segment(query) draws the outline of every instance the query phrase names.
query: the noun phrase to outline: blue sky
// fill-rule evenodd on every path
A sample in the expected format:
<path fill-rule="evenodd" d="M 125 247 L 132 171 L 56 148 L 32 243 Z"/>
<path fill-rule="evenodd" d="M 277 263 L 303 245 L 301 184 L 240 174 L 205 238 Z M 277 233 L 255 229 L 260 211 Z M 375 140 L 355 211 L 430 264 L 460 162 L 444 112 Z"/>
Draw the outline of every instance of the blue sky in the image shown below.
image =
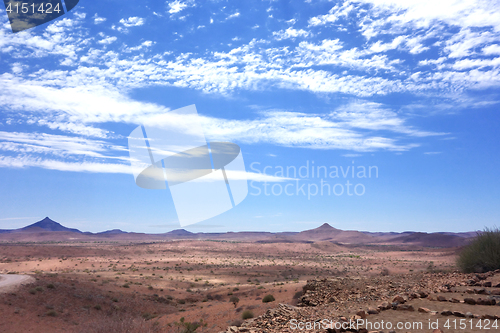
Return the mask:
<path fill-rule="evenodd" d="M 337 228 L 376 231 L 470 231 L 498 225 L 500 192 L 499 171 L 500 4 L 489 1 L 402 1 L 380 0 L 342 1 L 145 1 L 137 2 L 81 0 L 77 7 L 57 20 L 13 35 L 4 9 L 0 14 L 0 229 L 17 228 L 47 216 L 68 226 L 94 232 L 117 228 L 129 231 L 159 233 L 180 228 L 169 191 L 145 190 L 136 186 L 130 168 L 127 137 L 137 125 L 166 124 L 168 111 L 195 103 L 208 140 L 235 142 L 241 147 L 249 179 L 249 196 L 234 209 L 185 229 L 209 232 L 252 230 L 269 231 L 298 231 L 329 223 Z M 378 177 L 301 178 L 278 174 L 278 166 L 299 168 L 313 165 L 339 169 L 376 167 Z M 265 187 L 278 189 L 321 186 L 321 181 L 345 190 L 342 195 L 264 194 Z M 358 194 L 348 195 L 346 181 L 358 186 Z M 267 165 L 268 175 L 260 174 Z"/>

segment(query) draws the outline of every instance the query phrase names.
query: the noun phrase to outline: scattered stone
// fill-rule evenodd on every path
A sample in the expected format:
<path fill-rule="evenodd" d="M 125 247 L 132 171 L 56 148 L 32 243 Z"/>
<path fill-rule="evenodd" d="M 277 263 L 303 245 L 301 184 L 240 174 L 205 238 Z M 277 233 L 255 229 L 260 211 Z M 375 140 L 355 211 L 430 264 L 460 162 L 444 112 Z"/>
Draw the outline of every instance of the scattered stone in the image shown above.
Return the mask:
<path fill-rule="evenodd" d="M 454 310 L 453 315 L 457 317 L 463 317 L 461 318 L 465 317 L 465 314 L 459 311 L 455 311 Z"/>
<path fill-rule="evenodd" d="M 474 316 L 471 312 L 467 312 L 465 315 L 466 318 L 473 318 Z"/>
<path fill-rule="evenodd" d="M 425 313 L 430 313 L 431 311 L 430 309 L 423 307 L 419 307 L 418 310 L 418 312 Z"/>
<path fill-rule="evenodd" d="M 441 312 L 441 315 L 445 316 L 449 316 L 453 315 L 453 312 L 448 310 L 445 310 Z"/>
<path fill-rule="evenodd" d="M 392 307 L 390 303 L 386 302 L 381 303 L 379 306 L 378 304 L 378 309 L 383 310 L 387 310 L 391 308 Z"/>
<path fill-rule="evenodd" d="M 476 304 L 479 305 L 494 305 L 496 304 L 496 300 L 492 299 L 482 299 L 480 298 L 476 300 Z"/>
<path fill-rule="evenodd" d="M 369 308 L 367 311 L 368 314 L 373 314 L 371 315 L 375 314 L 378 314 L 379 312 L 378 310 L 373 308 Z"/>
<path fill-rule="evenodd" d="M 414 307 L 412 305 L 404 304 L 398 304 L 396 308 L 396 310 L 401 311 L 415 311 Z"/>
<path fill-rule="evenodd" d="M 393 303 L 397 303 L 402 304 L 406 302 L 406 301 L 403 297 L 398 295 L 399 296 L 394 297 L 393 299 Z"/>
<path fill-rule="evenodd" d="M 472 298 L 465 298 L 464 301 L 464 303 L 472 305 L 475 305 L 476 303 L 476 301 Z"/>
<path fill-rule="evenodd" d="M 441 302 L 445 302 L 448 301 L 447 298 L 441 295 L 439 296 L 437 296 L 437 300 Z"/>
<path fill-rule="evenodd" d="M 365 319 L 367 317 L 367 313 L 363 310 L 359 310 L 361 311 L 356 312 L 356 315 L 360 317 L 361 319 Z"/>
<path fill-rule="evenodd" d="M 455 298 L 451 298 L 450 301 L 450 302 L 455 303 L 460 303 L 460 300 L 459 300 Z"/>

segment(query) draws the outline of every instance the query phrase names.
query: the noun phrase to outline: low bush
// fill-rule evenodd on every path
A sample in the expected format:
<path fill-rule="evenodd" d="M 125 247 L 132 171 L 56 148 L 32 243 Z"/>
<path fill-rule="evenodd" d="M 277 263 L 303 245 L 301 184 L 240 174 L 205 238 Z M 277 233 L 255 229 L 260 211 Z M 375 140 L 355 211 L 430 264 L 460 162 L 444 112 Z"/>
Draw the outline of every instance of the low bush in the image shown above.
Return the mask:
<path fill-rule="evenodd" d="M 479 273 L 491 271 L 498 269 L 500 269 L 500 231 L 498 228 L 492 229 L 486 228 L 483 232 L 479 233 L 470 243 L 469 245 L 463 248 L 457 260 L 458 267 L 464 272 L 469 273 L 474 272 Z"/>
<path fill-rule="evenodd" d="M 275 301 L 275 299 L 273 295 L 269 294 L 270 295 L 266 295 L 262 300 L 263 303 L 266 303 Z"/>
<path fill-rule="evenodd" d="M 254 315 L 252 311 L 250 310 L 245 310 L 242 314 L 242 319 L 244 320 L 249 319 L 254 317 Z"/>

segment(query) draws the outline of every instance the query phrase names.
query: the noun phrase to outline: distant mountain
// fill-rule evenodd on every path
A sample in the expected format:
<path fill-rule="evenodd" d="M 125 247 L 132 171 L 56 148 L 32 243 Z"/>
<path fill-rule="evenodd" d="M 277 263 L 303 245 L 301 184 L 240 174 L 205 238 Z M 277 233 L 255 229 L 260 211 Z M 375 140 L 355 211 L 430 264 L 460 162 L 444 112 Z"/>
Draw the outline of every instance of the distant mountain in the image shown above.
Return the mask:
<path fill-rule="evenodd" d="M 454 247 L 463 246 L 467 244 L 469 239 L 467 238 L 451 234 L 439 233 L 428 233 L 417 232 L 407 235 L 403 235 L 399 237 L 393 238 L 388 242 L 394 243 L 419 245 L 426 247 Z"/>
<path fill-rule="evenodd" d="M 343 243 L 363 244 L 370 243 L 375 241 L 374 237 L 363 233 L 358 231 L 346 231 L 338 229 L 333 227 L 327 223 L 325 223 L 317 228 L 300 232 L 290 238 L 297 240 L 304 241 L 327 241 Z"/>
<path fill-rule="evenodd" d="M 111 229 L 113 230 L 109 230 L 102 232 L 98 233 L 96 233 L 101 235 L 104 234 L 110 235 L 115 234 L 128 234 L 128 232 L 125 232 L 119 229 Z"/>
<path fill-rule="evenodd" d="M 0 241 L 90 241 L 94 240 L 135 241 L 155 241 L 169 239 L 189 239 L 273 243 L 315 243 L 322 248 L 327 249 L 332 248 L 341 244 L 355 246 L 359 245 L 437 247 L 458 247 L 467 244 L 471 237 L 476 236 L 476 232 L 453 233 L 447 232 L 432 233 L 414 232 L 363 232 L 352 230 L 343 230 L 335 228 L 326 223 L 316 228 L 299 232 L 280 232 L 276 233 L 266 232 L 245 232 L 193 233 L 183 229 L 179 229 L 160 234 L 150 234 L 130 232 L 126 232 L 119 229 L 108 230 L 100 233 L 82 232 L 77 229 L 67 228 L 47 217 L 44 219 L 21 229 L 7 230 L 0 230 Z"/>
<path fill-rule="evenodd" d="M 61 231 L 70 232 L 83 233 L 79 230 L 65 227 L 58 223 L 52 220 L 48 217 L 47 217 L 40 221 L 25 227 L 17 230 L 24 231 L 28 231 L 32 232 L 41 231 Z"/>
<path fill-rule="evenodd" d="M 166 233 L 166 235 L 177 236 L 191 236 L 195 235 L 195 234 L 184 229 L 177 229 Z"/>

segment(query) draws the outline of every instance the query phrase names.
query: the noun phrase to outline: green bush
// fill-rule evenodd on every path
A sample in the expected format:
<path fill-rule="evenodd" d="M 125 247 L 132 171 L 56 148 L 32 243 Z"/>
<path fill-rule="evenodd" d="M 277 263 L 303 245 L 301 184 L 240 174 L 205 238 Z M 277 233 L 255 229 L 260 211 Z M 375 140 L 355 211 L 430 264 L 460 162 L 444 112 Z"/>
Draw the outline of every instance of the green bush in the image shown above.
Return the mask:
<path fill-rule="evenodd" d="M 269 294 L 270 295 L 266 295 L 262 300 L 263 303 L 266 303 L 275 301 L 275 299 L 273 295 Z"/>
<path fill-rule="evenodd" d="M 46 312 L 46 315 L 51 317 L 55 317 L 57 316 L 57 312 L 54 310 L 50 310 Z"/>
<path fill-rule="evenodd" d="M 252 311 L 250 310 L 245 310 L 242 314 L 242 319 L 244 320 L 249 319 L 254 317 L 254 315 Z"/>
<path fill-rule="evenodd" d="M 471 242 L 471 243 L 462 250 L 457 260 L 458 267 L 463 271 L 467 273 L 474 272 L 478 273 L 492 271 L 500 268 L 500 231 L 498 228 L 492 229 L 486 228 L 483 232 L 479 233 Z"/>
<path fill-rule="evenodd" d="M 235 296 L 231 296 L 230 299 L 230 303 L 231 301 L 234 305 L 236 307 L 239 301 L 239 298 Z"/>

